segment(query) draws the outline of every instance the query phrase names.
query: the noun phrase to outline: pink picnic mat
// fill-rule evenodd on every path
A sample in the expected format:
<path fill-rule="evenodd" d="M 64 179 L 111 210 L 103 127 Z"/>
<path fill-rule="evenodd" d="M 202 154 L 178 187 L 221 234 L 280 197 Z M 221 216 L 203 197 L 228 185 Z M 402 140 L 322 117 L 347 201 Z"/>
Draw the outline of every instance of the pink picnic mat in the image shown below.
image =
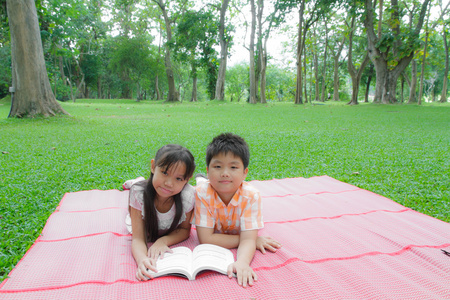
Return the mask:
<path fill-rule="evenodd" d="M 445 252 L 450 252 L 450 224 L 416 212 L 381 196 L 325 176 L 306 179 L 298 178 L 251 182 L 262 192 L 265 227 L 259 234 L 272 236 L 284 245 L 277 253 L 261 254 L 258 250 L 251 265 L 258 274 L 258 281 L 253 287 L 245 288 L 239 287 L 234 279 L 212 272 L 201 273 L 195 281 L 173 276 L 159 278 L 146 282 L 135 281 L 136 266 L 131 253 L 131 237 L 127 232 L 124 222 L 127 211 L 127 191 L 110 190 L 106 191 L 93 190 L 66 194 L 44 228 L 42 234 L 0 287 L 0 299 L 238 299 L 450 299 L 450 257 Z M 193 248 L 198 242 L 194 228 L 189 239 L 180 244 Z"/>

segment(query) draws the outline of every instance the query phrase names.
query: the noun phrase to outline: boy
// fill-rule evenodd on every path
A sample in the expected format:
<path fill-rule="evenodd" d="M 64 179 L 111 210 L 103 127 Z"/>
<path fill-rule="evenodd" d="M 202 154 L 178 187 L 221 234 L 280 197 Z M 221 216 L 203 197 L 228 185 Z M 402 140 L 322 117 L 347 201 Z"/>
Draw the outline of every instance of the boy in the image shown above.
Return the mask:
<path fill-rule="evenodd" d="M 224 133 L 214 138 L 207 148 L 206 155 L 206 160 L 208 180 L 198 178 L 196 193 L 196 200 L 192 222 L 196 226 L 199 242 L 213 244 L 228 248 L 237 248 L 237 261 L 228 267 L 228 275 L 231 279 L 233 273 L 236 273 L 238 284 L 244 287 L 248 285 L 252 286 L 257 277 L 250 265 L 257 247 L 264 254 L 265 248 L 273 252 L 282 245 L 269 237 L 258 237 L 258 229 L 264 228 L 263 222 L 260 196 L 258 191 L 244 180 L 248 172 L 249 158 L 249 148 L 244 139 L 231 133 Z"/>

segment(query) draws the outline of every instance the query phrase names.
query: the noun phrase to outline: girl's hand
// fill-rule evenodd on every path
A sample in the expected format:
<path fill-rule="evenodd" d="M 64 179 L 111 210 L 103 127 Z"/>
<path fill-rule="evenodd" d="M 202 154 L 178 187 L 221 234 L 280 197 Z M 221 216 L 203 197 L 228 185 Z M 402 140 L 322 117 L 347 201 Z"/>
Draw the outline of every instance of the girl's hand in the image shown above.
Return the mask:
<path fill-rule="evenodd" d="M 157 263 L 156 262 L 156 261 L 160 256 L 162 260 L 163 256 L 164 258 L 164 253 L 167 252 L 171 253 L 173 252 L 165 243 L 160 240 L 162 239 L 158 239 L 148 250 L 148 257 Z"/>
<path fill-rule="evenodd" d="M 256 242 L 256 249 L 260 250 L 264 255 L 266 253 L 265 249 L 266 249 L 272 252 L 276 252 L 282 245 L 279 242 L 268 236 L 258 236 Z"/>
<path fill-rule="evenodd" d="M 146 270 L 150 270 L 154 272 L 157 272 L 156 267 L 156 261 L 149 258 L 150 257 L 146 257 L 138 264 L 138 268 L 136 274 L 136 278 L 140 281 L 145 281 L 153 278 L 152 275 Z"/>

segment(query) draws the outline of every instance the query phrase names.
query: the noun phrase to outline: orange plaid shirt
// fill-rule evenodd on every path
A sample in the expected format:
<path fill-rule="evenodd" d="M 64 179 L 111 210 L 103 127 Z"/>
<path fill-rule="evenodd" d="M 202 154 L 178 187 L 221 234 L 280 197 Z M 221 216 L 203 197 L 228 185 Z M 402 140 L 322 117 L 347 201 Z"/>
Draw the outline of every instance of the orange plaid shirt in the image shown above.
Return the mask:
<path fill-rule="evenodd" d="M 264 227 L 262 213 L 262 207 L 261 198 L 258 190 L 246 182 L 242 183 L 231 200 L 228 205 L 224 204 L 217 193 L 208 181 L 201 184 L 196 187 L 196 195 L 193 218 L 191 223 L 196 226 L 214 228 L 215 233 L 234 234 L 238 234 L 242 231 L 260 229 Z"/>

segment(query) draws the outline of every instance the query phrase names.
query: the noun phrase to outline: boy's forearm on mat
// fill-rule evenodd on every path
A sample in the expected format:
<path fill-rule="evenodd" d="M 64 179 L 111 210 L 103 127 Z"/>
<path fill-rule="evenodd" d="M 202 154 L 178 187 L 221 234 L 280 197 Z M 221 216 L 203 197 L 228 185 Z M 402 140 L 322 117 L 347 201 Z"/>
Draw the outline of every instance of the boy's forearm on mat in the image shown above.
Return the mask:
<path fill-rule="evenodd" d="M 241 232 L 239 244 L 237 254 L 237 260 L 245 263 L 249 265 L 253 259 L 255 253 L 256 247 L 256 240 L 258 235 L 258 231 L 256 230 L 250 230 L 248 231 L 243 231 Z"/>
<path fill-rule="evenodd" d="M 239 235 L 224 234 L 218 233 L 214 233 L 212 228 L 202 228 L 197 226 L 197 230 L 199 241 L 202 244 L 212 244 L 220 246 L 226 248 L 230 249 L 238 247 L 240 238 Z"/>

